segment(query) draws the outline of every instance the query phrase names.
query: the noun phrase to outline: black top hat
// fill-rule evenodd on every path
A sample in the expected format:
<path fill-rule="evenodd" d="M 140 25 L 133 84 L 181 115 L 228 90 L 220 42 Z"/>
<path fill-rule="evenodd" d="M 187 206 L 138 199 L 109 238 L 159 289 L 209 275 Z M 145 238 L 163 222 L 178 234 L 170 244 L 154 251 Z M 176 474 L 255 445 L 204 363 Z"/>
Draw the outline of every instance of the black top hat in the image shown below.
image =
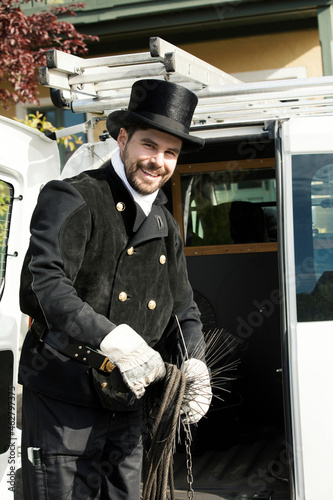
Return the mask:
<path fill-rule="evenodd" d="M 121 127 L 127 127 L 133 125 L 137 125 L 156 129 L 170 134 L 179 138 L 183 141 L 182 151 L 197 151 L 203 147 L 204 143 L 204 139 L 189 135 L 189 130 L 193 114 L 198 101 L 197 96 L 192 92 L 183 86 L 162 80 L 150 79 L 137 81 L 133 84 L 128 109 L 112 112 L 107 118 L 107 128 L 111 136 L 116 140 Z"/>

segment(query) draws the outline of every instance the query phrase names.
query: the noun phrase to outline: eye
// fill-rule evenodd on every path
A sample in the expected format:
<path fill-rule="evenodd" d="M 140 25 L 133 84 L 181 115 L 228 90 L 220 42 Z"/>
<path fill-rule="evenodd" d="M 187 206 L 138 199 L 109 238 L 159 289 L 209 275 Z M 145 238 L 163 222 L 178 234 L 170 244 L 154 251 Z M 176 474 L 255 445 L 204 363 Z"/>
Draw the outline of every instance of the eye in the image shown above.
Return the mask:
<path fill-rule="evenodd" d="M 152 149 L 154 148 L 154 144 L 149 143 L 145 143 L 142 145 L 148 149 Z"/>
<path fill-rule="evenodd" d="M 169 150 L 165 152 L 165 156 L 167 156 L 171 158 L 177 158 L 178 156 L 175 151 L 170 150 L 169 152 Z"/>

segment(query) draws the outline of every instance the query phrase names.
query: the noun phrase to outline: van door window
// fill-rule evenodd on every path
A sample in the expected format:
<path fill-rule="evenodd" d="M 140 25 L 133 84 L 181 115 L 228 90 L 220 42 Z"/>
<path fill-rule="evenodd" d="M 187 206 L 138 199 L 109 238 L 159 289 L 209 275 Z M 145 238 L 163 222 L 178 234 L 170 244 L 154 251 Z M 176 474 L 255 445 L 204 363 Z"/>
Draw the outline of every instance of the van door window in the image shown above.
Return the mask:
<path fill-rule="evenodd" d="M 85 113 L 73 113 L 69 110 L 56 108 L 53 106 L 48 107 L 44 106 L 38 109 L 40 114 L 45 116 L 46 120 L 58 129 L 71 127 L 77 125 L 84 123 L 87 119 Z M 58 146 L 62 168 L 72 155 L 76 148 L 74 144 L 74 138 L 75 138 L 82 143 L 87 143 L 87 136 L 86 132 L 80 132 L 74 135 L 71 135 L 72 139 L 68 141 L 68 147 L 59 141 Z M 36 110 L 32 108 L 27 108 L 27 116 L 35 115 Z"/>
<path fill-rule="evenodd" d="M 277 233 L 276 210 L 276 187 L 274 163 L 270 160 L 258 161 L 220 162 L 204 164 L 182 165 L 177 168 L 178 180 L 175 175 L 175 184 L 179 184 L 179 195 L 177 199 L 177 186 L 173 193 L 174 213 L 181 226 L 184 239 L 186 253 L 190 255 L 191 249 L 196 248 L 195 253 L 208 253 L 201 247 L 220 247 L 209 250 L 214 253 L 245 251 L 263 251 L 262 244 L 275 243 L 272 249 L 276 250 Z M 242 247 L 245 243 L 246 249 Z"/>
<path fill-rule="evenodd" d="M 7 251 L 9 228 L 11 213 L 13 197 L 13 189 L 11 185 L 4 181 L 0 179 L 0 298 L 1 298 L 4 287 L 5 280 L 6 264 Z"/>
<path fill-rule="evenodd" d="M 295 237 L 295 257 L 296 279 L 297 309 L 298 321 L 320 321 L 333 319 L 333 155 L 323 154 L 315 154 L 311 155 L 294 155 L 292 160 L 293 176 L 294 231 Z"/>

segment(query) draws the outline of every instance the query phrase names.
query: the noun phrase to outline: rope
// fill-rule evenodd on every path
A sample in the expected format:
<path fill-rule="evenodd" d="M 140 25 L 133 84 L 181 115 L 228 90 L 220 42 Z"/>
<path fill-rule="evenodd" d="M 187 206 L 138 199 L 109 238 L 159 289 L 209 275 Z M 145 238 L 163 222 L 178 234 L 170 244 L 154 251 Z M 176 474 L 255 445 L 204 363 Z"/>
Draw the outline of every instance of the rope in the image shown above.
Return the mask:
<path fill-rule="evenodd" d="M 185 375 L 174 365 L 166 363 L 166 376 L 162 382 L 150 386 L 146 392 L 144 409 L 145 413 L 144 446 L 143 469 L 143 489 L 142 498 L 145 500 L 165 500 L 167 497 L 167 491 L 169 487 L 171 500 L 174 500 L 173 459 L 173 452 L 177 428 L 179 420 L 180 410 L 184 395 L 186 382 Z"/>
<path fill-rule="evenodd" d="M 142 500 L 167 500 L 169 487 L 169 500 L 174 500 L 173 454 L 177 429 L 178 425 L 182 422 L 186 437 L 185 443 L 187 456 L 187 480 L 189 485 L 188 498 L 193 498 L 193 490 L 192 486 L 193 480 L 190 447 L 191 439 L 190 426 L 180 419 L 181 405 L 186 413 L 187 404 L 194 392 L 197 392 L 200 387 L 196 382 L 196 373 L 190 378 L 186 377 L 184 372 L 179 370 L 176 365 L 165 363 L 166 369 L 166 376 L 162 381 L 149 385 L 143 398 L 144 406 L 143 445 L 143 481 Z M 211 372 L 211 386 L 217 390 L 230 392 L 228 388 L 223 387 L 235 378 L 231 372 L 236 371 L 239 361 L 231 359 L 239 344 L 235 337 L 223 330 L 216 329 L 206 334 L 206 363 Z M 200 359 L 203 347 L 201 340 L 192 351 L 193 359 Z M 208 396 L 204 389 L 201 395 L 203 399 Z M 186 347 L 184 337 L 182 337 L 185 351 Z M 179 321 L 178 323 L 179 330 L 182 335 Z M 197 374 L 200 380 L 200 369 Z M 223 402 L 223 397 L 218 396 Z"/>

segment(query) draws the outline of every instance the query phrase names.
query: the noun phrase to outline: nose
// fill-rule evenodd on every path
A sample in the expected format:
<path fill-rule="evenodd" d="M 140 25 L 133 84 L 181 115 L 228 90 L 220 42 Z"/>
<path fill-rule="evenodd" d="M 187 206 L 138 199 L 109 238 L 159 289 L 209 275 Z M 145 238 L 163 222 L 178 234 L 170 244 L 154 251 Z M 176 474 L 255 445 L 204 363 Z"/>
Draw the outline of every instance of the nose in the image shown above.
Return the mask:
<path fill-rule="evenodd" d="M 157 152 L 152 159 L 153 159 L 154 162 L 157 168 L 163 167 L 164 165 L 164 153 L 162 152 Z"/>

